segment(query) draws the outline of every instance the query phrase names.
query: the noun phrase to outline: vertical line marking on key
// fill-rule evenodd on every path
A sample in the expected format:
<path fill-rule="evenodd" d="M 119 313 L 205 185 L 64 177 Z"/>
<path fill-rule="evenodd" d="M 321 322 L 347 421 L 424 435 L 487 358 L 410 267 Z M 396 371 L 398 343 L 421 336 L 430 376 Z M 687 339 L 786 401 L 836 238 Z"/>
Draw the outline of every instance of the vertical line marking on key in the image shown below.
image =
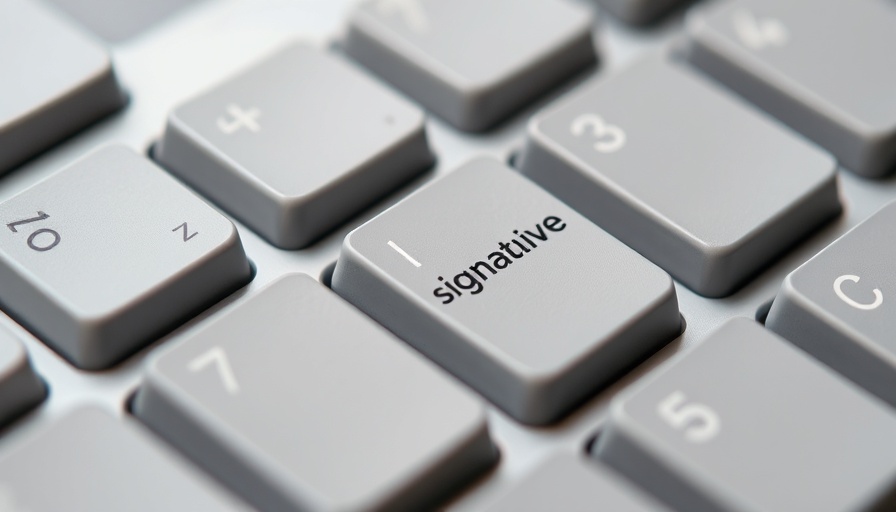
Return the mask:
<path fill-rule="evenodd" d="M 421 263 L 412 257 L 406 252 L 396 244 L 393 241 L 389 240 L 387 244 L 406 259 L 417 268 L 421 267 Z"/>

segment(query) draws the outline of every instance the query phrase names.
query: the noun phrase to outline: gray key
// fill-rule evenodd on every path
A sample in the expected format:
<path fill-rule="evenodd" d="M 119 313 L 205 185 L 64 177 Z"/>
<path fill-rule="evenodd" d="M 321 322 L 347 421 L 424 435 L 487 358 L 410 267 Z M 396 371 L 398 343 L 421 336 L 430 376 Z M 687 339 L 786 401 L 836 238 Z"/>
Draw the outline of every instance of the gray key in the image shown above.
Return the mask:
<path fill-rule="evenodd" d="M 345 240 L 331 283 L 334 290 L 525 424 L 550 423 L 679 332 L 680 320 L 674 287 L 669 276 L 550 195 L 495 160 L 483 158 L 468 163 L 350 233 Z"/>
<path fill-rule="evenodd" d="M 656 21 L 673 9 L 685 3 L 688 0 L 597 0 L 599 5 L 618 18 L 627 23 L 634 25 L 645 25 Z"/>
<path fill-rule="evenodd" d="M 896 70 L 892 57 L 896 49 L 896 4 L 891 0 L 730 0 L 716 4 L 690 19 L 690 31 L 693 42 L 690 61 L 757 105 L 832 152 L 846 168 L 868 177 L 879 177 L 892 171 L 896 162 Z"/>
<path fill-rule="evenodd" d="M 46 397 L 46 388 L 33 369 L 24 346 L 4 329 L 0 329 L 0 425 L 4 425 L 41 402 Z"/>
<path fill-rule="evenodd" d="M 10 447 L 0 456 L 0 510 L 7 512 L 102 512 L 219 511 L 224 512 L 249 511 L 247 507 L 196 470 L 143 430 L 93 407 L 76 410 L 57 420 L 46 429 L 25 443 Z"/>
<path fill-rule="evenodd" d="M 474 397 L 370 320 L 306 275 L 290 275 L 275 282 L 246 302 L 233 307 L 200 332 L 155 358 L 134 403 L 135 415 L 261 510 L 333 510 L 348 511 L 424 509 L 490 467 L 497 455 L 489 437 L 484 409 Z"/>
<path fill-rule="evenodd" d="M 730 294 L 774 258 L 839 211 L 835 163 L 831 157 L 659 53 L 649 57 L 542 114 L 530 123 L 528 142 L 521 163 L 522 172 L 703 296 L 718 297 Z"/>
<path fill-rule="evenodd" d="M 786 278 L 768 316 L 767 326 L 886 401 L 896 406 L 896 323 L 896 275 L 893 271 L 893 263 L 896 259 L 896 247 L 893 243 L 896 220 L 896 203 L 891 203 L 805 263 Z"/>
<path fill-rule="evenodd" d="M 111 146 L 95 152 L 0 205 L 0 303 L 12 315 L 78 367 L 92 369 L 106 368 L 247 282 L 251 272 L 237 232 L 233 224 L 147 160 L 125 147 Z"/>
<path fill-rule="evenodd" d="M 121 42 L 145 31 L 184 7 L 200 2 L 197 0 L 155 0 L 151 1 L 133 0 L 49 0 L 90 30 L 106 40 L 112 42 Z"/>
<path fill-rule="evenodd" d="M 597 464 L 584 460 L 582 456 L 567 454 L 554 456 L 517 484 L 512 491 L 487 508 L 487 512 L 553 511 L 574 512 L 592 512 L 596 511 L 617 512 L 659 512 L 667 510 L 641 491 L 613 473 Z"/>
<path fill-rule="evenodd" d="M 593 19 L 587 8 L 559 0 L 371 0 L 358 6 L 350 18 L 345 49 L 349 55 L 459 129 L 471 131 L 481 131 L 489 128 L 572 74 L 594 63 L 596 59 L 591 34 Z"/>
<path fill-rule="evenodd" d="M 725 324 L 703 342 L 614 401 L 606 428 L 597 439 L 596 456 L 678 509 L 690 512 L 748 512 L 771 511 L 854 512 L 876 510 L 893 510 L 896 481 L 896 416 L 888 407 L 761 326 L 747 319 L 735 319 Z"/>
<path fill-rule="evenodd" d="M 172 111 L 155 157 L 164 165 L 279 248 L 296 249 L 305 246 L 386 193 L 427 168 L 434 161 L 426 139 L 423 112 L 345 62 L 304 45 L 295 44 L 285 48 L 250 69 Z"/>
<path fill-rule="evenodd" d="M 99 118 L 121 107 L 124 103 L 124 97 L 117 83 L 108 52 L 88 35 L 78 30 L 51 10 L 32 0 L 3 0 L 0 4 L 0 69 L 3 75 L 0 96 L 0 175 L 22 161 Z"/>

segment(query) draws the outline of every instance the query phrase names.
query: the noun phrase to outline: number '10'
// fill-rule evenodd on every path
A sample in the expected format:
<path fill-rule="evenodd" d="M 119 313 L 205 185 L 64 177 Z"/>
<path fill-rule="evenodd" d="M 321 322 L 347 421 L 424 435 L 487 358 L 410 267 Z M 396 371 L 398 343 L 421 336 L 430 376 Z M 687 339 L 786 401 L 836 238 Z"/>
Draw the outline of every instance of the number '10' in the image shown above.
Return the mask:
<path fill-rule="evenodd" d="M 58 232 L 52 229 L 44 228 L 36 230 L 30 234 L 27 240 L 28 247 L 35 251 L 42 252 L 49 251 L 58 245 L 61 240 L 61 237 Z M 41 211 L 37 211 L 38 216 L 13 222 L 7 224 L 7 227 L 14 233 L 18 233 L 17 226 L 45 220 L 51 216 Z"/>

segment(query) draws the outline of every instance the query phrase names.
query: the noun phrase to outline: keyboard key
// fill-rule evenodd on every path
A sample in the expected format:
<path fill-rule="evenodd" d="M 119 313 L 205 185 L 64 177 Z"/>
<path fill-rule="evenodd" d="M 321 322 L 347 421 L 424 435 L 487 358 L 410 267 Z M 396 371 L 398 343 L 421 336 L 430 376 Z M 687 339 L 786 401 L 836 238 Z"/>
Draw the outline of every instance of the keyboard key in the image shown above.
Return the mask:
<path fill-rule="evenodd" d="M 656 21 L 673 9 L 685 3 L 688 0 L 597 0 L 600 6 L 616 17 L 627 23 L 634 25 L 646 25 Z"/>
<path fill-rule="evenodd" d="M 0 460 L 0 505 L 3 511 L 42 512 L 58 511 L 75 512 L 119 511 L 138 512 L 181 511 L 249 511 L 247 507 L 213 483 L 143 431 L 96 408 L 80 408 L 61 418 L 24 444 L 7 448 Z"/>
<path fill-rule="evenodd" d="M 3 0 L 0 4 L 0 68 L 3 76 L 0 97 L 0 174 L 101 117 L 118 109 L 124 104 L 124 96 L 117 83 L 109 54 L 101 45 L 38 2 L 27 0 Z"/>
<path fill-rule="evenodd" d="M 896 169 L 896 68 L 892 64 L 896 43 L 896 3 L 890 0 L 859 0 L 844 2 L 840 0 L 731 0 L 714 5 L 691 20 L 690 32 L 693 43 L 690 58 L 694 64 L 749 100 L 832 152 L 846 168 L 868 177 L 880 177 Z"/>
<path fill-rule="evenodd" d="M 459 129 L 470 131 L 481 131 L 489 128 L 574 73 L 593 64 L 596 59 L 591 33 L 593 20 L 588 8 L 559 0 L 372 0 L 357 7 L 350 18 L 345 49 L 349 55 Z"/>
<path fill-rule="evenodd" d="M 535 118 L 530 124 L 528 142 L 520 165 L 523 172 L 566 203 L 657 264 L 699 294 L 718 298 L 732 293 L 778 255 L 841 210 L 836 183 L 836 165 L 831 157 L 660 54 L 651 56 Z"/>
<path fill-rule="evenodd" d="M 248 300 L 230 309 L 203 330 L 155 358 L 134 403 L 135 414 L 157 432 L 261 510 L 402 510 L 427 508 L 493 464 L 497 453 L 490 440 L 483 405 L 440 371 L 308 276 L 292 275 L 279 280 Z"/>
<path fill-rule="evenodd" d="M 896 339 L 892 336 L 896 329 L 896 302 L 892 294 L 896 289 L 896 277 L 892 270 L 896 249 L 891 242 L 896 224 L 896 203 L 891 203 L 805 263 L 786 278 L 767 318 L 768 327 L 881 398 L 896 406 Z"/>
<path fill-rule="evenodd" d="M 521 176 L 496 161 L 484 158 L 471 161 L 347 235 L 331 281 L 334 290 L 399 336 L 473 387 L 518 420 L 530 424 L 549 424 L 679 333 L 680 319 L 674 287 L 668 275 Z"/>
<path fill-rule="evenodd" d="M 247 282 L 252 274 L 234 225 L 143 157 L 121 146 L 111 146 L 92 153 L 35 186 L 0 204 L 0 222 L 5 226 L 0 235 L 0 303 L 13 316 L 78 367 L 93 370 L 107 368 Z"/>
<path fill-rule="evenodd" d="M 245 72 L 173 110 L 155 157 L 165 166 L 279 248 L 294 249 L 302 248 L 385 194 L 427 168 L 434 159 L 428 147 L 423 112 L 357 70 L 338 59 L 301 44 L 294 43 Z"/>
<path fill-rule="evenodd" d="M 17 340 L 4 330 L 0 328 L 0 425 L 5 425 L 12 420 L 43 401 L 47 393 L 46 388 L 42 381 L 33 370 L 27 353 L 22 343 Z"/>
<path fill-rule="evenodd" d="M 680 511 L 853 511 L 892 510 L 896 480 L 896 416 L 891 409 L 754 322 L 744 319 L 732 320 L 653 377 L 639 383 L 612 403 L 609 421 L 597 440 L 596 456 Z"/>
<path fill-rule="evenodd" d="M 612 472 L 582 458 L 569 454 L 561 454 L 553 457 L 517 484 L 513 490 L 485 510 L 489 512 L 547 511 L 580 512 L 609 511 L 618 512 L 659 512 L 668 510 Z"/>
<path fill-rule="evenodd" d="M 197 3 L 200 0 L 154 0 L 150 2 L 139 0 L 49 0 L 95 34 L 110 42 L 121 42 L 145 31 L 184 7 Z"/>

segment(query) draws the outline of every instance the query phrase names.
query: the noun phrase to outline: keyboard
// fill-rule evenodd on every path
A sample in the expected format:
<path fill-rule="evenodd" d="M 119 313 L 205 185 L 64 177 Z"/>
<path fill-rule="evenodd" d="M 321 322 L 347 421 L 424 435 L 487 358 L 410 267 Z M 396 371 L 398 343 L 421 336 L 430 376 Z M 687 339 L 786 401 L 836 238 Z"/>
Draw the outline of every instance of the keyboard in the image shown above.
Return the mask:
<path fill-rule="evenodd" d="M 892 228 L 896 220 L 896 4 L 891 0 L 223 0 L 0 0 L 0 348 L 0 511 L 592 511 L 896 511 L 896 298 Z"/>

